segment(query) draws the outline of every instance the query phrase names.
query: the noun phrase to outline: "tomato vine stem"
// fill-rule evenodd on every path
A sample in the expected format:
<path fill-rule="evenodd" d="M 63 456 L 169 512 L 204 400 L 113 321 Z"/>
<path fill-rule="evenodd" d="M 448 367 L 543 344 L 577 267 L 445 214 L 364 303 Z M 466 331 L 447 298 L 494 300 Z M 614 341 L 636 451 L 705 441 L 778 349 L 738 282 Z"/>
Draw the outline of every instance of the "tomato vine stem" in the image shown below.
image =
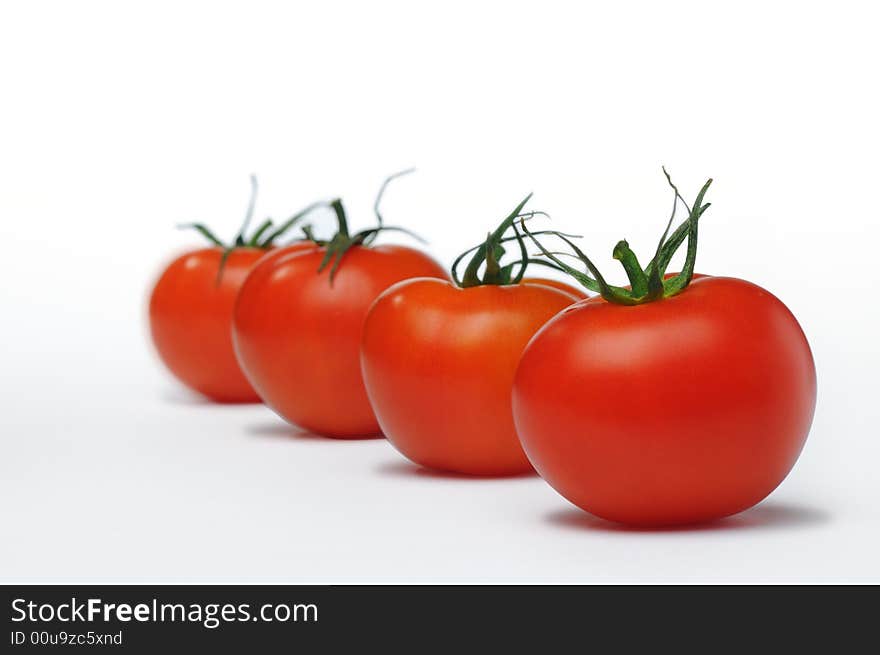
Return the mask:
<path fill-rule="evenodd" d="M 295 214 L 283 223 L 276 227 L 271 218 L 265 219 L 249 237 L 247 233 L 254 214 L 259 186 L 255 175 L 250 175 L 251 191 L 244 219 L 238 232 L 231 242 L 225 243 L 220 239 L 204 223 L 187 223 L 178 225 L 178 229 L 195 229 L 213 245 L 222 249 L 221 258 L 215 283 L 219 286 L 228 256 L 237 248 L 254 248 L 267 250 L 275 245 L 275 241 L 284 235 L 309 213 L 318 207 L 327 203 L 313 203 Z"/>
<path fill-rule="evenodd" d="M 517 226 L 517 220 L 521 222 L 539 215 L 548 216 L 544 211 L 523 211 L 532 196 L 531 192 L 505 217 L 494 231 L 488 233 L 484 242 L 465 251 L 458 256 L 451 267 L 451 274 L 456 285 L 463 288 L 484 285 L 506 285 L 519 283 L 524 277 L 527 267 L 531 264 L 541 265 L 558 270 L 564 270 L 551 261 L 537 259 L 528 253 L 523 235 Z M 503 244 L 516 241 L 519 248 L 520 259 L 503 266 L 499 262 L 506 253 Z M 472 254 L 461 278 L 458 273 L 458 268 L 462 261 Z M 563 234 L 549 229 L 531 233 L 535 235 L 558 235 Z M 505 236 L 508 230 L 513 230 L 513 235 Z M 580 238 L 575 235 L 562 235 L 571 238 Z M 482 266 L 482 276 L 479 274 Z"/>
<path fill-rule="evenodd" d="M 329 279 L 331 286 L 346 253 L 354 246 L 369 246 L 381 232 L 395 231 L 404 233 L 422 243 L 426 243 L 422 237 L 403 227 L 386 225 L 380 210 L 381 201 L 387 187 L 391 181 L 397 178 L 415 172 L 414 167 L 393 174 L 386 178 L 380 187 L 373 205 L 378 225 L 350 234 L 347 217 L 341 197 L 324 204 L 333 210 L 337 224 L 336 233 L 328 240 L 316 239 L 310 228 L 303 230 L 307 239 L 312 241 L 317 245 L 325 248 L 325 254 L 318 268 L 319 273 L 323 271 L 329 266 Z"/>
<path fill-rule="evenodd" d="M 699 219 L 712 203 L 702 203 L 713 180 L 709 178 L 699 192 L 692 207 L 686 202 L 664 167 L 663 172 L 674 194 L 673 208 L 652 260 L 643 268 L 625 240 L 618 242 L 612 256 L 622 264 L 630 283 L 629 289 L 608 284 L 598 269 L 585 253 L 563 233 L 552 233 L 570 248 L 571 252 L 556 252 L 548 250 L 537 237 L 540 233 L 529 231 L 524 220 L 520 220 L 523 231 L 539 249 L 542 255 L 589 290 L 599 293 L 607 301 L 624 305 L 636 305 L 670 297 L 679 293 L 687 287 L 693 276 L 697 251 Z M 664 274 L 673 256 L 685 241 L 687 242 L 685 262 L 680 273 L 668 279 L 664 279 Z M 679 202 L 688 210 L 688 219 L 669 236 L 669 231 L 674 221 Z M 581 272 L 559 259 L 559 255 L 572 256 L 583 264 L 586 270 Z"/>

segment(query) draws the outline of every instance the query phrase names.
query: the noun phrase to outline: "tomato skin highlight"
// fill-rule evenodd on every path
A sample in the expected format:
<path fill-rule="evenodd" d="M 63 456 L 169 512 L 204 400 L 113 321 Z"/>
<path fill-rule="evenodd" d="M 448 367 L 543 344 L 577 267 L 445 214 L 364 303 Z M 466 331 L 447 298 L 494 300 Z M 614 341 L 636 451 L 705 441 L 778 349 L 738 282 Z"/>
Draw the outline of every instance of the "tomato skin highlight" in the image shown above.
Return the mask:
<path fill-rule="evenodd" d="M 233 348 L 231 333 L 233 309 L 237 294 L 248 273 L 266 251 L 255 248 L 238 248 L 229 253 L 218 283 L 218 272 L 223 252 L 218 246 L 188 252 L 175 259 L 161 274 L 151 293 L 148 310 L 151 336 L 160 358 L 173 375 L 189 388 L 217 402 L 259 402 L 259 398 L 239 367 Z"/>
<path fill-rule="evenodd" d="M 591 297 L 581 289 L 561 281 L 549 278 L 544 278 L 526 277 L 519 283 L 524 284 L 534 284 L 552 287 L 568 294 L 576 300 L 581 300 Z"/>
<path fill-rule="evenodd" d="M 635 306 L 623 306 L 590 300 L 573 306 L 548 322 L 529 344 L 520 363 L 513 388 L 513 413 L 522 445 L 539 474 L 564 497 L 588 512 L 612 521 L 639 526 L 688 524 L 721 518 L 750 508 L 771 493 L 789 473 L 802 449 L 811 424 L 816 398 L 815 368 L 809 345 L 796 319 L 780 300 L 755 284 L 732 278 L 702 277 L 676 296 Z"/>
<path fill-rule="evenodd" d="M 289 422 L 320 435 L 342 438 L 353 438 L 380 435 L 380 429 L 366 394 L 360 368 L 359 351 L 365 316 L 372 302 L 387 288 L 397 282 L 413 277 L 448 277 L 443 268 L 423 252 L 402 246 L 388 245 L 369 247 L 354 246 L 344 256 L 331 286 L 328 269 L 317 273 L 326 249 L 313 245 L 281 253 L 258 265 L 243 285 L 236 304 L 233 323 L 233 338 L 239 361 L 248 378 L 266 404 Z"/>
<path fill-rule="evenodd" d="M 517 362 L 530 337 L 550 318 L 573 302 L 570 295 L 549 287 L 527 284 L 460 288 L 449 282 L 434 280 L 413 280 L 390 287 L 372 306 L 365 325 L 360 358 L 368 393 L 384 434 L 401 453 L 419 465 L 434 469 L 470 475 L 511 475 L 533 470 L 516 436 L 510 406 L 510 393 Z"/>

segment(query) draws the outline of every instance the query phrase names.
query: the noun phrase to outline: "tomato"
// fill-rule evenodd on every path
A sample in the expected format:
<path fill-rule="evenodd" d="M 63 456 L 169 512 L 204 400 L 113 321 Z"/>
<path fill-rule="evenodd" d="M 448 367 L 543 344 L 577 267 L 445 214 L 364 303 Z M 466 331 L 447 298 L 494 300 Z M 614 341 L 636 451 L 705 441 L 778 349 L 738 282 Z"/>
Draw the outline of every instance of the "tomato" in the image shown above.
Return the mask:
<path fill-rule="evenodd" d="M 663 238 L 653 261 L 643 272 L 624 241 L 614 251 L 631 276 L 631 289 L 609 287 L 583 253 L 573 248 L 595 277 L 569 269 L 582 283 L 600 291 L 603 297 L 575 304 L 547 323 L 527 346 L 514 378 L 512 405 L 516 428 L 526 453 L 539 474 L 563 496 L 582 509 L 609 520 L 640 526 L 687 524 L 721 518 L 751 507 L 772 492 L 790 472 L 808 436 L 816 400 L 816 373 L 810 347 L 795 317 L 775 295 L 741 279 L 692 275 L 696 253 L 697 220 L 708 206 L 701 203 L 711 180 L 703 188 L 687 220 L 665 246 Z M 663 280 L 663 269 L 686 235 L 689 250 L 682 273 Z"/>
<path fill-rule="evenodd" d="M 536 284 L 551 287 L 562 291 L 568 294 L 576 300 L 581 300 L 590 297 L 584 291 L 564 282 L 555 279 L 535 277 L 524 277 L 521 282 L 527 284 Z"/>
<path fill-rule="evenodd" d="M 360 368 L 359 351 L 365 317 L 371 304 L 385 289 L 402 280 L 415 277 L 448 278 L 443 268 L 424 252 L 400 245 L 371 246 L 373 240 L 381 231 L 405 229 L 385 226 L 378 208 L 384 191 L 390 180 L 411 171 L 404 171 L 385 179 L 374 204 L 378 225 L 351 235 L 342 202 L 338 198 L 329 204 L 336 214 L 339 229 L 330 241 L 315 241 L 306 248 L 283 249 L 256 267 L 243 286 L 234 309 L 233 336 L 237 357 L 251 383 L 265 403 L 287 421 L 318 434 L 342 439 L 380 435 L 380 428 L 367 397 Z"/>
<path fill-rule="evenodd" d="M 326 248 L 313 245 L 309 248 L 284 252 L 258 265 L 243 285 L 234 311 L 233 334 L 239 362 L 256 390 L 267 405 L 288 421 L 318 434 L 335 437 L 357 437 L 377 435 L 380 429 L 366 394 L 360 368 L 359 351 L 365 317 L 370 306 L 380 293 L 395 283 L 411 277 L 447 277 L 442 267 L 421 251 L 403 246 L 387 245 L 372 247 L 353 246 L 347 251 L 331 284 L 328 272 L 317 272 L 326 254 Z"/>
<path fill-rule="evenodd" d="M 223 249 L 215 247 L 188 252 L 174 260 L 162 273 L 151 294 L 149 304 L 149 319 L 152 338 L 161 360 L 176 377 L 188 387 L 216 401 L 223 402 L 259 402 L 258 397 L 246 379 L 236 361 L 230 332 L 235 298 L 245 278 L 264 251 L 256 248 L 234 249 L 226 259 L 222 275 L 218 276 Z"/>
<path fill-rule="evenodd" d="M 215 246 L 188 252 L 174 260 L 163 272 L 151 292 L 149 304 L 149 319 L 152 339 L 161 359 L 170 371 L 188 387 L 218 402 L 258 402 L 259 398 L 240 369 L 234 352 L 231 334 L 232 315 L 236 297 L 245 277 L 262 256 L 273 257 L 274 242 L 317 205 L 313 205 L 298 213 L 278 227 L 268 218 L 248 237 L 246 232 L 254 211 L 257 189 L 256 177 L 251 176 L 252 193 L 244 222 L 237 235 L 230 244 L 224 244 L 203 224 L 191 224 L 180 227 L 196 229 Z"/>
<path fill-rule="evenodd" d="M 623 523 L 643 525 L 690 523 L 723 517 L 752 507 L 776 488 L 792 468 L 804 444 L 812 419 L 816 393 L 815 369 L 808 343 L 794 316 L 777 298 L 754 284 L 732 278 L 706 277 L 695 281 L 677 296 L 633 307 L 591 302 L 575 305 L 548 323 L 535 337 L 523 355 L 513 387 L 513 410 L 518 432 L 528 456 L 540 475 L 572 503 L 598 516 Z"/>
<path fill-rule="evenodd" d="M 462 281 L 453 266 L 454 283 L 438 280 L 413 280 L 396 285 L 380 296 L 367 317 L 361 349 L 361 362 L 368 395 L 385 436 L 404 455 L 416 463 L 429 468 L 470 475 L 509 475 L 533 471 L 516 436 L 510 406 L 510 396 L 515 368 L 528 340 L 548 319 L 577 300 L 577 296 L 544 283 L 527 283 L 523 278 L 528 257 L 522 256 L 518 275 L 514 276 L 512 266 L 501 267 L 496 259 L 504 253 L 502 244 L 518 237 L 503 237 L 519 216 L 527 197 L 482 244 L 467 251 L 455 263 L 474 252 Z M 478 271 L 485 263 L 486 269 L 481 279 Z"/>
<path fill-rule="evenodd" d="M 510 475 L 533 470 L 516 436 L 510 408 L 510 396 L 515 368 L 528 340 L 551 317 L 572 303 L 572 297 L 560 290 L 533 284 L 475 286 L 464 289 L 442 280 L 412 280 L 392 287 L 373 304 L 364 329 L 361 360 L 368 393 L 383 433 L 402 454 L 424 467 L 473 475 Z"/>

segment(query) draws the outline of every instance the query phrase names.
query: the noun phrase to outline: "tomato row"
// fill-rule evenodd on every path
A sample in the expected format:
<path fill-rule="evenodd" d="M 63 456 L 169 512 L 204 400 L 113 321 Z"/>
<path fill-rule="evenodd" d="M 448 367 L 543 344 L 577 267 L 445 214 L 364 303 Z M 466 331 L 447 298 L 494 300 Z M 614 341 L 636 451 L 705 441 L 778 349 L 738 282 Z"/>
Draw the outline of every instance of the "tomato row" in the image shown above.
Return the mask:
<path fill-rule="evenodd" d="M 149 309 L 152 338 L 162 360 L 182 383 L 218 402 L 264 402 L 287 421 L 320 435 L 347 439 L 384 435 L 402 454 L 423 467 L 472 475 L 513 475 L 535 470 L 569 501 L 603 518 L 634 525 L 686 524 L 719 518 L 744 510 L 766 497 L 791 470 L 808 435 L 816 399 L 815 369 L 809 345 L 795 317 L 774 295 L 745 280 L 694 274 L 699 219 L 709 205 L 703 201 L 711 179 L 690 206 L 669 179 L 675 197 L 673 215 L 652 260 L 643 268 L 624 240 L 613 251 L 630 279 L 627 287 L 610 286 L 571 236 L 550 230 L 530 231 L 526 197 L 481 243 L 462 254 L 449 272 L 422 250 L 399 245 L 373 245 L 377 235 L 399 228 L 384 225 L 377 206 L 377 226 L 352 234 L 340 199 L 325 204 L 335 212 L 338 230 L 328 239 L 318 239 L 306 225 L 302 238 L 280 247 L 275 242 L 307 218 L 310 207 L 279 227 L 267 220 L 247 236 L 253 203 L 240 234 L 227 246 L 202 225 L 193 225 L 215 245 L 184 254 L 165 269 L 152 291 Z M 566 273 L 595 296 L 556 280 L 524 275 L 538 263 Z M 687 252 L 681 273 L 665 273 L 673 254 L 685 243 Z M 548 239 L 558 240 L 581 269 L 545 245 Z M 678 206 L 686 208 L 687 219 L 669 234 Z"/>

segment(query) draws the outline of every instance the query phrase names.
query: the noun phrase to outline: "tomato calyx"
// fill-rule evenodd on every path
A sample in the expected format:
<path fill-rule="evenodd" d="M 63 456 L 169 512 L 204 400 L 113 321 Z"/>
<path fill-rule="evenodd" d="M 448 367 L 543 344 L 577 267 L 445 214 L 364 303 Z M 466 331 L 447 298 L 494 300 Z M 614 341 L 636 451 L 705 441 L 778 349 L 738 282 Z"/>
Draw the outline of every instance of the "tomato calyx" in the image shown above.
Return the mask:
<path fill-rule="evenodd" d="M 529 264 L 540 265 L 561 271 L 565 270 L 550 260 L 534 258 L 527 251 L 524 238 L 516 224 L 517 219 L 521 222 L 538 215 L 547 216 L 546 212 L 536 211 L 522 211 L 532 196 L 531 192 L 506 216 L 495 230 L 488 233 L 484 242 L 465 251 L 457 257 L 451 268 L 452 277 L 456 285 L 462 288 L 486 285 L 508 285 L 521 283 Z M 499 262 L 506 253 L 503 244 L 516 241 L 519 249 L 520 259 L 503 266 Z M 559 233 L 555 231 L 546 230 L 530 233 L 534 235 L 555 235 L 567 238 L 579 238 L 579 236 Z M 458 267 L 465 258 L 472 254 L 462 276 L 458 276 Z M 510 228 L 515 233 L 511 236 L 504 236 Z M 483 266 L 482 278 L 479 272 Z"/>
<path fill-rule="evenodd" d="M 258 183 L 255 175 L 250 175 L 251 193 L 244 219 L 239 231 L 230 243 L 225 243 L 216 236 L 214 232 L 203 223 L 189 223 L 177 225 L 178 229 L 194 229 L 207 239 L 212 244 L 222 249 L 222 254 L 216 281 L 219 284 L 227 260 L 231 252 L 238 248 L 253 248 L 267 250 L 275 245 L 275 241 L 292 229 L 299 221 L 316 208 L 325 204 L 320 202 L 312 203 L 279 225 L 275 225 L 274 221 L 270 218 L 266 219 L 248 236 L 248 229 L 254 213 L 258 188 Z"/>
<path fill-rule="evenodd" d="M 713 180 L 709 178 L 699 192 L 692 207 L 686 202 L 664 167 L 663 172 L 674 193 L 674 201 L 671 215 L 653 257 L 646 267 L 642 267 L 626 240 L 619 241 L 613 251 L 613 257 L 620 262 L 630 282 L 630 289 L 608 284 L 598 269 L 584 252 L 564 234 L 553 233 L 570 248 L 572 252 L 554 252 L 549 250 L 536 238 L 540 233 L 529 231 L 522 219 L 520 223 L 524 232 L 540 250 L 541 254 L 588 289 L 599 293 L 606 301 L 622 305 L 636 305 L 668 298 L 681 292 L 690 284 L 694 271 L 697 249 L 699 219 L 712 203 L 703 204 L 704 197 Z M 665 280 L 664 275 L 673 256 L 685 241 L 687 241 L 686 259 L 680 273 Z M 688 219 L 669 234 L 679 203 L 687 209 Z M 586 271 L 579 271 L 559 259 L 559 255 L 575 258 L 585 265 Z"/>
<path fill-rule="evenodd" d="M 350 234 L 347 217 L 341 198 L 337 198 L 328 203 L 322 203 L 333 210 L 337 223 L 337 231 L 330 240 L 323 240 L 316 237 L 308 225 L 302 229 L 306 239 L 325 249 L 325 255 L 318 268 L 318 274 L 330 266 L 329 277 L 331 285 L 344 256 L 352 247 L 357 246 L 369 247 L 380 233 L 390 231 L 402 232 L 422 243 L 427 243 L 422 237 L 403 227 L 386 225 L 380 210 L 381 201 L 388 185 L 393 179 L 415 172 L 414 167 L 392 174 L 384 180 L 374 202 L 374 211 L 378 225 Z"/>

